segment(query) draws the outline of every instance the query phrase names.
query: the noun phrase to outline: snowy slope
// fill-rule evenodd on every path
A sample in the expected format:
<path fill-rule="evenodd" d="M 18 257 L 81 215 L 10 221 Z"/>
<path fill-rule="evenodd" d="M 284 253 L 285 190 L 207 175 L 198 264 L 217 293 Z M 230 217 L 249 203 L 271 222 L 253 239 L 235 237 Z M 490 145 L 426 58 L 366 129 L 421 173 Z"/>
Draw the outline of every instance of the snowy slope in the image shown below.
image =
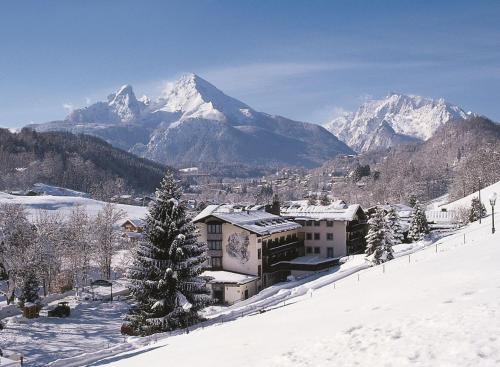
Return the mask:
<path fill-rule="evenodd" d="M 18 204 L 22 205 L 27 209 L 30 216 L 35 217 L 40 210 L 54 211 L 60 213 L 63 217 L 67 217 L 75 206 L 83 206 L 91 216 L 95 216 L 102 208 L 107 203 L 100 201 L 83 197 L 61 196 L 44 195 L 36 196 L 23 196 L 11 195 L 0 191 L 0 204 Z M 147 207 L 136 206 L 120 204 L 116 204 L 117 208 L 124 211 L 127 219 L 140 219 L 146 216 Z"/>
<path fill-rule="evenodd" d="M 96 135 L 116 146 L 147 158 L 166 164 L 178 166 L 196 164 L 200 162 L 241 163 L 260 165 L 288 165 L 317 166 L 339 154 L 352 154 L 352 150 L 325 129 L 318 125 L 290 120 L 280 116 L 274 116 L 256 111 L 247 105 L 227 95 L 205 80 L 194 74 L 186 74 L 169 87 L 161 96 L 155 99 L 145 97 L 137 100 L 131 86 L 125 85 L 109 96 L 107 102 L 100 102 L 84 108 L 75 110 L 63 121 L 57 121 L 31 126 L 40 131 L 61 130 Z"/>
<path fill-rule="evenodd" d="M 500 233 L 491 236 L 489 217 L 481 226 L 476 223 L 422 251 L 361 272 L 337 282 L 307 293 L 282 307 L 263 313 L 241 318 L 235 321 L 195 330 L 187 334 L 173 336 L 145 348 L 109 358 L 95 364 L 101 366 L 159 366 L 167 360 L 177 366 L 332 366 L 492 366 L 497 365 L 500 359 L 500 316 L 497 311 L 500 304 L 500 270 L 498 266 Z"/>
<path fill-rule="evenodd" d="M 489 200 L 489 198 L 492 193 L 496 193 L 498 195 L 495 207 L 495 212 L 500 212 L 500 180 L 494 184 L 488 186 L 481 190 L 481 201 L 484 205 L 488 214 L 492 213 L 491 212 L 491 206 Z M 439 206 L 439 209 L 447 209 L 448 211 L 455 210 L 465 207 L 470 209 L 473 198 L 479 198 L 479 192 L 477 191 L 465 197 L 450 203 L 444 204 Z"/>
<path fill-rule="evenodd" d="M 447 103 L 444 99 L 434 100 L 411 95 L 391 94 L 383 99 L 370 101 L 363 104 L 356 113 L 348 113 L 325 124 L 326 128 L 356 151 L 361 152 L 388 147 L 417 140 L 427 140 L 442 125 L 452 120 L 467 119 L 469 115 L 457 106 Z"/>

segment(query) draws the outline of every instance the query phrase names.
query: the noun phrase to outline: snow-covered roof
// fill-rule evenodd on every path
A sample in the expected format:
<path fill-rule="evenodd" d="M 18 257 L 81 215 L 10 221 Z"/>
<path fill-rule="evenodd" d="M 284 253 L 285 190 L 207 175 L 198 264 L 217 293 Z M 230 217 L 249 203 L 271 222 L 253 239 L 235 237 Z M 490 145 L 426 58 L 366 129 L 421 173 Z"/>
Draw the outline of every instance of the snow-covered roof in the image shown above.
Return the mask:
<path fill-rule="evenodd" d="M 205 271 L 200 275 L 203 277 L 211 277 L 210 283 L 230 283 L 239 285 L 248 283 L 258 279 L 258 277 L 256 276 L 238 273 L 226 271 Z"/>
<path fill-rule="evenodd" d="M 359 204 L 348 205 L 344 201 L 340 200 L 333 202 L 329 205 L 309 205 L 307 200 L 302 200 L 298 201 L 293 201 L 281 206 L 280 211 L 282 216 L 305 220 L 333 220 L 348 221 L 353 220 L 360 206 Z"/>
<path fill-rule="evenodd" d="M 138 228 L 143 227 L 144 227 L 145 223 L 145 221 L 141 219 L 135 218 L 127 218 L 127 219 L 123 221 L 122 226 L 126 224 L 126 223 L 130 223 L 134 226 Z"/>
<path fill-rule="evenodd" d="M 286 218 L 269 213 L 264 210 L 262 206 L 258 206 L 257 210 L 255 205 L 246 207 L 239 205 L 224 204 L 220 205 L 209 205 L 192 220 L 197 222 L 210 217 L 214 217 L 226 222 L 242 228 L 251 232 L 261 235 L 271 234 L 301 228 L 301 225 Z"/>

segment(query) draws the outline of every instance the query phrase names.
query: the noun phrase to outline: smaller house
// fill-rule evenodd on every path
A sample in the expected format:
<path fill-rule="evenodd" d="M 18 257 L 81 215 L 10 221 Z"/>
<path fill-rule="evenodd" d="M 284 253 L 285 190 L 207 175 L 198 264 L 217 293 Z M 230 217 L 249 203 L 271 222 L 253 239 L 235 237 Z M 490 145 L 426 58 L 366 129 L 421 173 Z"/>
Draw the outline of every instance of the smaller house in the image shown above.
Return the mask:
<path fill-rule="evenodd" d="M 208 280 L 208 287 L 211 291 L 213 298 L 221 302 L 231 305 L 237 302 L 248 298 L 257 293 L 259 277 L 256 276 L 226 271 L 211 271 L 207 270 L 200 275 Z"/>
<path fill-rule="evenodd" d="M 140 219 L 128 219 L 123 222 L 121 226 L 124 232 L 131 232 L 142 233 L 145 225 L 144 221 Z"/>
<path fill-rule="evenodd" d="M 121 226 L 123 232 L 122 237 L 126 239 L 131 242 L 135 242 L 143 238 L 143 232 L 145 224 L 144 220 L 138 219 L 126 219 Z"/>

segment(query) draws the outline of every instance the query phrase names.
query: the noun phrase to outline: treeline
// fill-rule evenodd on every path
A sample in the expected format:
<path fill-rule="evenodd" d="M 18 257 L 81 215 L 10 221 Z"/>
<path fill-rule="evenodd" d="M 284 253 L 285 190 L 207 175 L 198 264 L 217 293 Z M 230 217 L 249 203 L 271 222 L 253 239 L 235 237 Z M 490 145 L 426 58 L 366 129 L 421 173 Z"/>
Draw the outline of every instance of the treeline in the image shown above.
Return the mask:
<path fill-rule="evenodd" d="M 38 299 L 38 287 L 43 284 L 44 294 L 67 291 L 75 287 L 80 288 L 88 285 L 91 278 L 98 274 L 100 278 L 111 279 L 111 259 L 118 249 L 127 245 L 121 238 L 121 233 L 117 225 L 125 214 L 113 205 L 108 203 L 92 218 L 83 207 L 76 207 L 66 216 L 46 211 L 41 211 L 31 218 L 23 207 L 18 205 L 6 204 L 0 206 L 0 278 L 7 278 L 7 289 L 4 293 L 9 304 L 17 297 L 22 303 L 28 302 L 35 303 Z"/>
<path fill-rule="evenodd" d="M 93 193 L 104 198 L 111 195 L 126 192 L 146 193 L 153 192 L 163 176 L 166 166 L 137 157 L 132 154 L 116 148 L 98 138 L 86 135 L 75 135 L 64 132 L 46 132 L 40 133 L 24 127 L 19 133 L 13 133 L 6 129 L 0 129 L 0 189 L 27 189 L 37 182 L 41 182 L 85 192 Z"/>

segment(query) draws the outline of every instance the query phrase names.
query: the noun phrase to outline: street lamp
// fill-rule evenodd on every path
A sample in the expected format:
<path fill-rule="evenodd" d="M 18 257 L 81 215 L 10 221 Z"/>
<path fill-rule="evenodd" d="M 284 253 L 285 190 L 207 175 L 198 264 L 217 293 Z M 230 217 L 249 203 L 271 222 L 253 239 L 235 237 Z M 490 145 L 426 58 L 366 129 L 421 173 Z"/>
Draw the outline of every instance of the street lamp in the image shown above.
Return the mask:
<path fill-rule="evenodd" d="M 494 219 L 494 208 L 496 201 L 497 197 L 497 194 L 498 193 L 494 192 L 490 195 L 489 199 L 492 209 L 492 234 L 496 233 L 495 232 Z"/>

